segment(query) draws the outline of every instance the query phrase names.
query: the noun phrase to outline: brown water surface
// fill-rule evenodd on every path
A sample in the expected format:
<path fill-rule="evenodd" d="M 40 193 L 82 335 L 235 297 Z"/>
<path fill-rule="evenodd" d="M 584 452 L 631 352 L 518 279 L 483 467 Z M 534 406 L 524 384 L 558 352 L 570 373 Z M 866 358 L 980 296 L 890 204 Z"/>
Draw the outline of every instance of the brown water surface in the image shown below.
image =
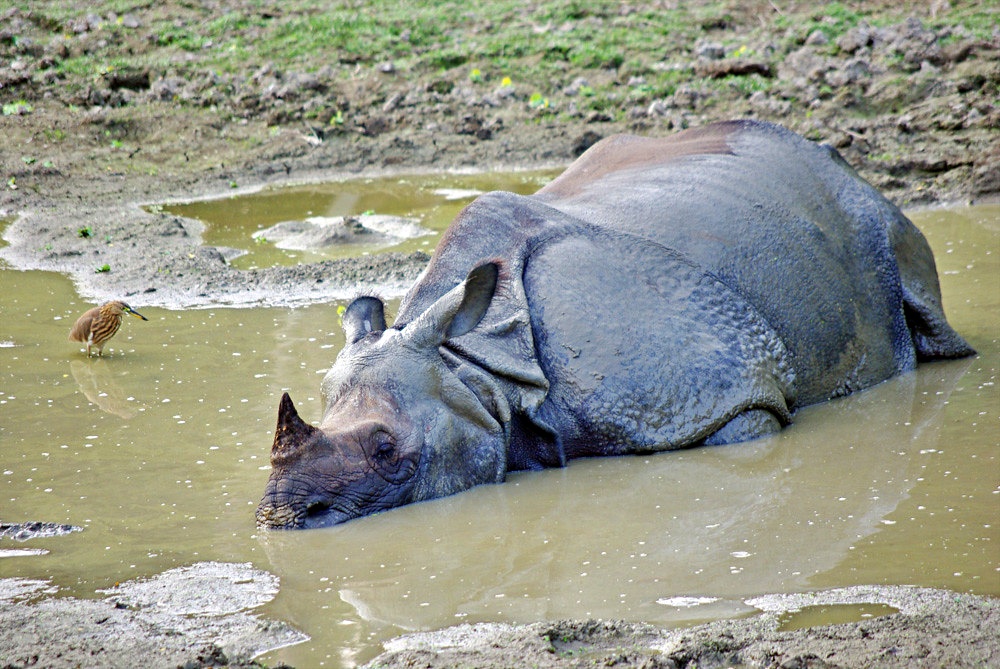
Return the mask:
<path fill-rule="evenodd" d="M 256 194 L 158 207 L 165 211 L 200 220 L 208 224 L 204 238 L 206 244 L 238 249 L 246 253 L 232 261 L 234 266 L 244 269 L 277 265 L 294 265 L 300 263 L 384 251 L 431 251 L 450 222 L 477 194 L 490 190 L 505 190 L 521 194 L 532 194 L 559 173 L 548 170 L 502 174 L 445 174 L 390 178 L 375 178 L 315 184 L 278 189 L 266 189 Z M 284 250 L 265 240 L 253 239 L 252 234 L 278 223 L 316 217 L 356 216 L 365 213 L 406 217 L 427 229 L 432 233 L 387 246 L 348 244 L 313 250 Z"/>
<path fill-rule="evenodd" d="M 326 529 L 300 532 L 259 532 L 252 513 L 264 487 L 278 398 L 288 389 L 307 420 L 320 416 L 319 382 L 342 344 L 334 303 L 287 309 L 141 309 L 150 322 L 128 319 L 101 359 L 87 360 L 67 335 L 72 321 L 90 305 L 78 299 L 68 278 L 48 273 L 0 270 L 0 521 L 42 520 L 83 526 L 85 531 L 23 544 L 1 543 L 0 575 L 50 579 L 64 593 L 86 598 L 118 582 L 205 560 L 250 562 L 281 577 L 281 593 L 261 612 L 289 621 L 312 636 L 310 642 L 265 654 L 264 662 L 304 666 L 351 666 L 377 654 L 381 640 L 405 631 L 478 621 L 525 621 L 564 617 L 625 618 L 669 625 L 749 613 L 746 596 L 864 584 L 913 584 L 1000 596 L 1000 392 L 1000 206 L 920 211 L 911 216 L 927 234 L 937 256 L 949 319 L 981 353 L 970 360 L 930 364 L 860 394 L 798 412 L 795 424 L 776 437 L 746 444 L 650 456 L 581 460 L 565 469 L 511 476 L 509 482 Z M 307 191 L 304 205 L 275 200 L 264 221 L 240 199 L 229 200 L 246 224 L 235 241 L 264 226 L 322 208 Z"/>

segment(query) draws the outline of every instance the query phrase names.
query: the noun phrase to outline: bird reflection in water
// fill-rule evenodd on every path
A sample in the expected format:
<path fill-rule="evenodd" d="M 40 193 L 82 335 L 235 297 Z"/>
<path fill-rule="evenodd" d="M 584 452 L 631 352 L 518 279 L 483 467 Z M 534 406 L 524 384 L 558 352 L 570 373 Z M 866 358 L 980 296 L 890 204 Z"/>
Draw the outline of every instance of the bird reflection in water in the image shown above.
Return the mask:
<path fill-rule="evenodd" d="M 70 362 L 71 368 L 71 373 L 80 390 L 90 402 L 105 412 L 127 419 L 131 418 L 137 414 L 144 406 L 141 402 L 137 402 L 134 398 L 128 397 L 122 388 L 115 380 L 110 368 L 104 360 L 75 360 Z"/>

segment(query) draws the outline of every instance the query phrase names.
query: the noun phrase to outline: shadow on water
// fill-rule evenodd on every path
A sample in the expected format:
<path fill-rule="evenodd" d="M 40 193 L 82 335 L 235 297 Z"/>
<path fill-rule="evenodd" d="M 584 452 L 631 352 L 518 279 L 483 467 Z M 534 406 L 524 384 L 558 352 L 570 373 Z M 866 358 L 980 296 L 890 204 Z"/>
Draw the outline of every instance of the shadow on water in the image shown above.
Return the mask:
<path fill-rule="evenodd" d="M 288 389 L 307 420 L 319 418 L 319 382 L 342 344 L 335 303 L 289 308 L 165 310 L 141 309 L 150 322 L 128 321 L 99 359 L 88 360 L 66 336 L 74 318 L 88 308 L 61 275 L 0 270 L 0 521 L 42 520 L 85 528 L 65 536 L 1 545 L 0 576 L 48 579 L 66 595 L 92 598 L 114 584 L 205 561 L 249 562 L 280 577 L 280 593 L 259 611 L 295 624 L 313 639 L 263 656 L 264 662 L 310 666 L 351 666 L 378 654 L 380 641 L 403 631 L 480 621 L 524 621 L 564 617 L 624 618 L 670 625 L 749 613 L 746 596 L 864 584 L 914 584 L 1000 596 L 997 502 L 1000 340 L 1000 206 L 916 212 L 912 217 L 927 234 L 936 253 L 950 319 L 981 353 L 972 360 L 929 364 L 865 392 L 798 412 L 795 425 L 775 437 L 753 443 L 651 456 L 583 460 L 561 470 L 512 475 L 507 483 L 325 529 L 305 532 L 258 532 L 252 514 L 265 483 L 278 399 Z M 245 219 L 240 239 L 267 225 L 334 209 L 328 201 L 292 206 L 275 198 L 269 220 Z M 813 612 L 821 619 L 885 614 L 880 610 Z M 248 206 L 239 198 L 205 206 Z"/>

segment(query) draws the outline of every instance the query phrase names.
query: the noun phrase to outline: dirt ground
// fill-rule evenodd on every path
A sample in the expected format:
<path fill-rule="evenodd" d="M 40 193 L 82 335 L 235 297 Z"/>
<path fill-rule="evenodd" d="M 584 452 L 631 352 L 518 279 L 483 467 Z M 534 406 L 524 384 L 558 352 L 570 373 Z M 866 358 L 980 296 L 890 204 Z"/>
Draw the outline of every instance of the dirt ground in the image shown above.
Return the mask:
<path fill-rule="evenodd" d="M 685 629 L 665 630 L 648 625 L 611 621 L 558 621 L 516 626 L 500 624 L 464 625 L 443 630 L 400 637 L 387 644 L 387 651 L 367 665 L 370 669 L 382 667 L 413 667 L 444 669 L 495 667 L 527 667 L 577 669 L 588 667 L 633 667 L 645 669 L 720 669 L 730 667 L 779 667 L 783 669 L 831 669 L 835 667 L 996 667 L 1000 661 L 996 640 L 1000 602 L 930 589 L 891 586 L 885 587 L 856 587 L 796 595 L 772 595 L 747 601 L 764 613 L 740 620 L 725 620 Z M 789 630 L 782 623 L 790 611 L 810 607 L 882 603 L 900 612 L 859 622 Z M 969 620 L 979 620 L 980 630 L 970 633 Z"/>
<path fill-rule="evenodd" d="M 292 268 L 239 272 L 226 263 L 224 250 L 201 246 L 199 222 L 144 211 L 136 205 L 226 195 L 273 185 L 329 179 L 350 175 L 547 167 L 568 164 L 597 139 L 620 131 L 660 136 L 715 120 L 749 116 L 779 122 L 814 140 L 830 143 L 865 177 L 901 206 L 982 200 L 1000 192 L 999 36 L 984 39 L 963 27 L 929 28 L 938 3 L 924 9 L 925 14 L 877 28 L 863 22 L 832 39 L 818 29 L 804 35 L 799 27 L 816 19 L 808 10 L 765 2 L 728 3 L 719 20 L 702 19 L 701 37 L 691 44 L 664 34 L 663 59 L 651 67 L 670 68 L 690 76 L 667 97 L 640 102 L 623 94 L 615 114 L 582 110 L 578 102 L 585 87 L 639 90 L 643 84 L 625 68 L 568 67 L 543 111 L 530 100 L 530 89 L 492 84 L 471 87 L 467 66 L 432 72 L 397 72 L 392 63 L 342 64 L 350 75 L 330 69 L 325 52 L 291 72 L 277 63 L 225 76 L 194 66 L 116 68 L 86 77 L 59 72 L 60 62 L 82 56 L 145 62 L 157 44 L 144 30 L 170 16 L 187 30 L 196 31 L 209 17 L 231 11 L 249 11 L 237 0 L 213 2 L 194 17 L 191 5 L 163 3 L 120 16 L 96 16 L 60 23 L 39 12 L 10 8 L 0 16 L 0 138 L 0 217 L 17 218 L 6 230 L 0 256 L 17 268 L 54 270 L 72 274 L 82 294 L 96 302 L 123 298 L 136 305 L 180 307 L 217 303 L 244 304 L 323 299 L 360 284 L 381 283 L 389 293 L 401 292 L 427 262 L 425 255 L 387 256 Z M 311 112 L 334 105 L 352 110 L 350 120 L 332 125 Z M 890 15 L 896 4 L 867 3 Z M 734 54 L 721 46 L 742 44 Z"/>
<path fill-rule="evenodd" d="M 278 63 L 234 74 L 174 72 L 138 66 L 75 79 L 58 71 L 58 62 L 81 53 L 107 53 L 140 62 L 152 43 L 142 31 L 165 11 L 196 31 L 193 4 L 168 2 L 138 7 L 125 16 L 99 16 L 61 23 L 32 10 L 0 4 L 0 221 L 8 219 L 0 258 L 15 268 L 65 271 L 88 300 L 126 299 L 134 306 L 256 305 L 315 300 L 375 285 L 389 292 L 401 292 L 428 262 L 424 254 L 378 256 L 295 267 L 240 272 L 227 264 L 225 251 L 201 244 L 201 223 L 143 209 L 144 204 L 221 196 L 272 186 L 361 175 L 459 170 L 485 171 L 566 165 L 599 138 L 621 131 L 660 136 L 715 120 L 748 117 L 777 121 L 815 140 L 830 143 L 865 177 L 901 206 L 994 200 L 1000 190 L 1000 31 L 985 39 L 960 27 L 930 28 L 940 2 L 927 3 L 920 16 L 854 27 L 832 39 L 818 32 L 794 36 L 795 8 L 782 2 L 731 3 L 725 20 L 705 21 L 699 41 L 679 44 L 664 36 L 664 65 L 689 73 L 691 80 L 663 98 L 623 103 L 624 114 L 577 111 L 575 100 L 588 81 L 634 85 L 624 68 L 568 70 L 550 102 L 561 114 L 543 114 L 523 90 L 472 90 L 466 67 L 403 77 L 387 63 L 354 64 L 350 77 L 334 76 L 322 67 L 326 54 L 292 72 Z M 901 608 L 902 614 L 852 624 L 781 632 L 772 618 L 720 622 L 676 633 L 616 622 L 545 622 L 523 627 L 479 626 L 473 639 L 462 629 L 399 641 L 372 666 L 466 667 L 540 666 L 706 667 L 739 664 L 758 667 L 1000 666 L 997 602 L 966 595 L 920 592 L 920 607 Z M 331 98 L 355 112 L 345 124 L 318 123 L 308 111 Z M 202 639 L 177 652 L 192 666 L 214 666 L 234 659 L 206 650 Z M 86 639 L 55 633 L 49 639 L 96 652 L 118 647 L 97 632 Z M 0 628 L 10 631 L 32 601 L 0 600 Z M 161 664 L 143 651 L 152 642 L 107 665 Z M 748 57 L 727 55 L 718 44 L 749 44 Z M 205 3 L 204 11 L 239 10 L 238 0 Z M 31 656 L 0 656 L 0 666 L 29 666 Z M 44 666 L 76 666 L 56 653 L 45 657 Z M 117 25 L 114 41 L 101 26 Z M 755 90 L 762 76 L 769 86 Z"/>

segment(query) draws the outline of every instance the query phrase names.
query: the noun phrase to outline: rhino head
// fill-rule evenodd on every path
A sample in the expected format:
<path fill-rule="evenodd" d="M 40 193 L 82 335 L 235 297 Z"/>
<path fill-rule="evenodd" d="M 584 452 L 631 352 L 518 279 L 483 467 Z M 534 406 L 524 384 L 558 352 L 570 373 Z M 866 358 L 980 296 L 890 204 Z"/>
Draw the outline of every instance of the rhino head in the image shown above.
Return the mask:
<path fill-rule="evenodd" d="M 318 428 L 301 420 L 287 392 L 281 399 L 271 459 L 272 471 L 256 515 L 258 527 L 307 528 L 331 525 L 412 502 L 449 495 L 482 483 L 503 481 L 506 470 L 506 442 L 504 422 L 486 407 L 495 405 L 495 401 L 484 401 L 482 389 L 463 383 L 441 351 L 448 341 L 474 330 L 486 313 L 496 288 L 498 268 L 493 263 L 476 267 L 466 279 L 402 328 L 387 328 L 382 302 L 367 296 L 353 301 L 342 317 L 347 343 L 323 381 L 324 415 Z"/>

